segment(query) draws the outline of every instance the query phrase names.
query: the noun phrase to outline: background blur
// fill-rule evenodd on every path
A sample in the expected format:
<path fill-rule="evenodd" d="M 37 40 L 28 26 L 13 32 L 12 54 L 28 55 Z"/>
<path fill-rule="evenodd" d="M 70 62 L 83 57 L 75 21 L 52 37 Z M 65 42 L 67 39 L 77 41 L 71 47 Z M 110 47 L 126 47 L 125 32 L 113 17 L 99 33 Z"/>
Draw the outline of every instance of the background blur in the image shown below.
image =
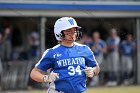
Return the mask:
<path fill-rule="evenodd" d="M 8 93 L 12 93 L 12 91 L 19 93 L 33 93 L 30 91 L 37 90 L 36 93 L 45 93 L 45 91 L 39 92 L 40 89 L 47 89 L 48 84 L 44 84 L 38 83 L 30 79 L 29 75 L 31 70 L 41 57 L 42 53 L 47 49 L 57 44 L 56 40 L 53 33 L 53 27 L 56 20 L 61 17 L 66 16 L 70 16 L 75 18 L 78 24 L 83 28 L 79 30 L 83 33 L 81 40 L 77 41 L 79 43 L 88 45 L 94 53 L 96 60 L 99 62 L 101 69 L 99 76 L 92 78 L 87 79 L 87 85 L 89 89 L 87 93 L 91 93 L 95 91 L 98 93 L 102 92 L 107 93 L 140 93 L 139 85 L 140 83 L 140 0 L 38 0 L 0 0 L 0 92 Z"/>

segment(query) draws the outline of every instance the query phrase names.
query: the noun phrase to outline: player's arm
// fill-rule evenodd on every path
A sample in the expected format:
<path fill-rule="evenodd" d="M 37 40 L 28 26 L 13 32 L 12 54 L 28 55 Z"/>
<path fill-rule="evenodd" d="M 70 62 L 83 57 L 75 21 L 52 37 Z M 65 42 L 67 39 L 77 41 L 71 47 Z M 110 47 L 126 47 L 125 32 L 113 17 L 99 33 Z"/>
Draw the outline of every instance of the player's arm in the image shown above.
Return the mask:
<path fill-rule="evenodd" d="M 44 75 L 43 75 L 41 70 L 37 68 L 33 68 L 30 74 L 30 77 L 34 80 L 38 82 L 44 82 L 43 77 L 44 79 Z"/>
<path fill-rule="evenodd" d="M 43 74 L 44 71 L 45 73 L 48 69 L 52 68 L 53 63 L 51 59 L 50 50 L 46 50 L 43 55 L 42 57 L 32 70 L 30 75 L 32 79 L 38 82 L 51 82 L 55 81 L 56 78 L 58 78 L 58 74 L 56 73 L 51 72 L 49 75 Z"/>
<path fill-rule="evenodd" d="M 101 49 L 103 50 L 100 50 L 104 53 L 108 52 L 107 51 L 107 46 L 105 42 L 102 42 L 102 48 Z"/>
<path fill-rule="evenodd" d="M 97 62 L 96 60 L 96 67 L 92 67 L 96 69 L 93 69 L 94 76 L 98 75 L 100 71 L 100 68 Z"/>
<path fill-rule="evenodd" d="M 88 48 L 88 52 L 86 58 L 86 66 L 88 67 L 85 68 L 85 72 L 88 77 L 92 77 L 98 75 L 100 71 L 100 68 L 95 58 L 93 53 L 90 48 Z"/>
<path fill-rule="evenodd" d="M 60 78 L 59 77 L 57 73 L 54 73 L 52 72 L 48 75 L 43 74 L 43 71 L 35 67 L 35 68 L 32 69 L 30 76 L 32 79 L 38 82 L 52 82 L 56 80 L 56 78 Z"/>
<path fill-rule="evenodd" d="M 86 67 L 85 72 L 88 77 L 92 77 L 98 75 L 100 71 L 100 66 L 99 68 L 98 62 L 96 66 L 97 67 Z"/>

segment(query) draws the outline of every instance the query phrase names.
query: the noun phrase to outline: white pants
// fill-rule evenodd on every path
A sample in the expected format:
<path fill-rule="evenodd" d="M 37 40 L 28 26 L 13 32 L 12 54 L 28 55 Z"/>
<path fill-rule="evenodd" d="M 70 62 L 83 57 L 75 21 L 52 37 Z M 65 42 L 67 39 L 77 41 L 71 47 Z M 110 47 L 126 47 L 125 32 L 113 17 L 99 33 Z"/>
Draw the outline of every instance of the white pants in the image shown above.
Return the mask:
<path fill-rule="evenodd" d="M 103 55 L 98 55 L 100 56 L 95 56 L 95 58 L 99 65 L 103 62 Z"/>
<path fill-rule="evenodd" d="M 115 52 L 109 53 L 108 58 L 108 63 L 107 61 L 108 65 L 108 69 L 110 73 L 110 71 L 117 72 L 119 71 L 119 53 L 117 51 L 113 51 Z"/>
<path fill-rule="evenodd" d="M 98 55 L 100 56 L 95 56 L 95 58 L 97 62 L 101 68 L 101 70 L 102 72 L 103 63 L 104 60 L 103 55 Z M 92 79 L 90 86 L 91 84 L 91 86 L 95 86 L 99 85 L 99 76 L 94 76 Z M 102 66 L 102 67 L 101 67 L 101 66 Z"/>
<path fill-rule="evenodd" d="M 47 90 L 47 93 L 65 93 L 63 92 L 59 92 L 54 89 L 50 88 Z"/>
<path fill-rule="evenodd" d="M 122 70 L 123 72 L 127 72 L 130 73 L 131 72 L 133 67 L 132 58 L 131 57 L 122 55 L 121 61 L 122 63 Z"/>

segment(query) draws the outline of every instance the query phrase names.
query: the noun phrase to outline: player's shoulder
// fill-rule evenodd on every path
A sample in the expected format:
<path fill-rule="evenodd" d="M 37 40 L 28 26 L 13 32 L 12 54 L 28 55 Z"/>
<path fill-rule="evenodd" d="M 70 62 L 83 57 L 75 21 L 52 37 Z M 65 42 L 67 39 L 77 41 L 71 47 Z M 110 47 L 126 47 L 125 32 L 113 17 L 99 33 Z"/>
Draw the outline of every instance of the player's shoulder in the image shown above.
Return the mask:
<path fill-rule="evenodd" d="M 60 44 L 57 45 L 51 48 L 46 49 L 44 53 L 43 54 L 44 58 L 46 56 L 51 56 L 54 52 L 54 51 L 60 47 Z"/>
<path fill-rule="evenodd" d="M 42 58 L 45 58 L 49 56 L 50 52 L 49 48 L 48 50 L 47 48 L 42 55 Z"/>
<path fill-rule="evenodd" d="M 80 47 L 84 47 L 88 45 L 81 44 L 76 42 L 75 43 L 74 41 L 74 45 Z"/>
<path fill-rule="evenodd" d="M 120 37 L 118 35 L 115 39 L 115 41 L 120 42 Z"/>
<path fill-rule="evenodd" d="M 80 49 L 89 49 L 89 47 L 87 45 L 78 43 L 76 42 L 74 42 L 75 46 Z"/>
<path fill-rule="evenodd" d="M 89 53 L 92 53 L 92 51 L 89 46 L 83 44 L 75 43 L 75 45 L 77 45 L 78 50 L 83 51 L 85 52 L 82 52 L 88 55 L 89 55 Z"/>
<path fill-rule="evenodd" d="M 104 44 L 106 42 L 103 40 L 101 38 L 99 42 L 102 44 Z"/>
<path fill-rule="evenodd" d="M 60 46 L 60 44 L 58 44 L 53 47 L 49 49 L 53 50 L 58 49 Z"/>
<path fill-rule="evenodd" d="M 124 40 L 120 43 L 123 45 L 127 44 L 127 42 L 128 41 Z"/>

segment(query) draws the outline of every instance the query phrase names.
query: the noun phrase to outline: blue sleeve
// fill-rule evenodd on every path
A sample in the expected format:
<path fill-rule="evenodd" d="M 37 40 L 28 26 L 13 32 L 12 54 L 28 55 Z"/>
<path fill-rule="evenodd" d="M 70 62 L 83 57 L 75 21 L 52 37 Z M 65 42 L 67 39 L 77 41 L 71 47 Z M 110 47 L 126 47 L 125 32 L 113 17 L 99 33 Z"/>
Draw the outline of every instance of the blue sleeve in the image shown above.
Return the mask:
<path fill-rule="evenodd" d="M 106 44 L 103 40 L 102 42 L 102 48 L 105 48 L 106 46 Z"/>
<path fill-rule="evenodd" d="M 91 67 L 95 67 L 97 64 L 96 60 L 93 53 L 91 49 L 87 46 L 86 50 L 87 48 L 85 60 L 86 62 L 86 66 Z"/>
<path fill-rule="evenodd" d="M 124 41 L 122 41 L 119 46 L 120 48 L 120 52 L 122 53 L 124 49 L 123 50 L 124 45 Z"/>
<path fill-rule="evenodd" d="M 51 56 L 50 50 L 49 49 L 47 50 L 43 53 L 42 57 L 39 61 L 35 66 L 36 68 L 41 69 L 41 70 L 46 72 L 47 70 L 53 66 L 53 62 Z"/>

